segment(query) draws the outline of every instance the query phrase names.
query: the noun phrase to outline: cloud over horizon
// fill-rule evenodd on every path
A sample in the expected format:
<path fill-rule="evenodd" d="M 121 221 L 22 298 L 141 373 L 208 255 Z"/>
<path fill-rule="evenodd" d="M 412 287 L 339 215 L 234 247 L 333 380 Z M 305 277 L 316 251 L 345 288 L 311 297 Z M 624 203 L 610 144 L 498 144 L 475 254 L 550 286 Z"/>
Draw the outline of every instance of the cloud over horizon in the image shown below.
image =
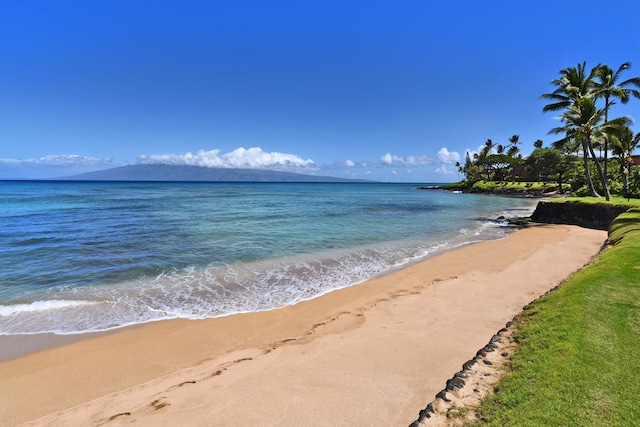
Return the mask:
<path fill-rule="evenodd" d="M 415 166 L 421 166 L 430 165 L 434 163 L 433 158 L 424 155 L 418 156 L 408 156 L 404 157 L 390 154 L 391 153 L 387 153 L 381 157 L 380 160 L 382 164 L 390 166 L 394 165 Z"/>
<path fill-rule="evenodd" d="M 206 150 L 201 150 L 194 153 L 189 152 L 178 154 L 162 154 L 142 155 L 137 158 L 137 163 L 142 164 L 157 164 L 180 165 L 225 168 L 278 169 L 312 169 L 317 166 L 313 160 L 309 159 L 305 160 L 296 155 L 276 152 L 265 152 L 259 147 L 252 147 L 247 149 L 240 147 L 228 153 L 222 154 L 220 149 Z"/>
<path fill-rule="evenodd" d="M 438 151 L 437 156 L 441 163 L 446 164 L 454 164 L 459 161 L 460 161 L 461 157 L 459 153 L 455 151 L 451 152 L 445 147 L 443 147 Z"/>
<path fill-rule="evenodd" d="M 435 169 L 435 173 L 439 175 L 451 175 L 455 173 L 455 170 L 449 166 L 454 164 L 459 161 L 460 161 L 461 157 L 459 153 L 454 151 L 449 151 L 446 147 L 442 147 L 437 153 L 435 158 L 423 155 L 417 156 L 406 156 L 406 157 L 394 155 L 387 153 L 380 158 L 380 164 L 383 166 L 395 166 L 414 167 L 434 165 L 439 164 L 439 166 Z"/>
<path fill-rule="evenodd" d="M 62 168 L 82 166 L 88 166 L 105 165 L 112 162 L 112 158 L 99 158 L 74 154 L 70 155 L 48 155 L 36 158 L 16 159 L 0 158 L 0 164 L 4 166 L 22 167 L 26 166 L 37 167 L 58 167 Z"/>
<path fill-rule="evenodd" d="M 226 153 L 220 149 L 204 150 L 180 153 L 140 155 L 131 163 L 125 160 L 116 162 L 110 157 L 101 158 L 75 154 L 61 155 L 47 155 L 36 158 L 17 159 L 11 158 L 0 158 L 0 167 L 5 168 L 0 173 L 0 177 L 15 179 L 52 178 L 97 170 L 129 164 L 160 164 L 182 166 L 193 166 L 223 168 L 276 170 L 303 173 L 324 174 L 335 176 L 355 178 L 366 178 L 375 177 L 384 181 L 386 173 L 396 177 L 398 172 L 394 169 L 399 168 L 404 176 L 413 175 L 417 177 L 429 173 L 439 175 L 453 175 L 456 170 L 450 166 L 462 158 L 458 153 L 443 147 L 434 155 L 419 155 L 399 156 L 388 152 L 375 161 L 358 161 L 350 159 L 324 164 L 317 163 L 310 159 L 305 159 L 295 154 L 265 151 L 260 147 L 240 147 Z"/>

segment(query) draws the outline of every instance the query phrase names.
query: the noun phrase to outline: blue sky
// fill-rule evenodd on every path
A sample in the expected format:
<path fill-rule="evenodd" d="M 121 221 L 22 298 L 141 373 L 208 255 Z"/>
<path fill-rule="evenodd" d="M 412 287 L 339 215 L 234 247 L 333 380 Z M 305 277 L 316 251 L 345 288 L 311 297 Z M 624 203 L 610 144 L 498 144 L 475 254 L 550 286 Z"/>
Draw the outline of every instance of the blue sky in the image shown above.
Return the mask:
<path fill-rule="evenodd" d="M 554 90 L 549 82 L 564 68 L 586 61 L 589 67 L 603 62 L 615 69 L 628 60 L 633 66 L 622 77 L 640 76 L 640 1 L 492 1 L 240 1 L 0 0 L 0 178 L 49 178 L 131 164 L 155 162 L 285 170 L 311 174 L 406 182 L 446 182 L 458 179 L 454 161 L 464 161 L 465 150 L 475 151 L 489 138 L 503 145 L 511 135 L 519 134 L 526 155 L 537 138 L 551 144 L 555 137 L 546 133 L 557 124 L 552 114 L 543 114 L 540 94 Z M 640 118 L 640 100 L 614 108 L 613 113 Z"/>

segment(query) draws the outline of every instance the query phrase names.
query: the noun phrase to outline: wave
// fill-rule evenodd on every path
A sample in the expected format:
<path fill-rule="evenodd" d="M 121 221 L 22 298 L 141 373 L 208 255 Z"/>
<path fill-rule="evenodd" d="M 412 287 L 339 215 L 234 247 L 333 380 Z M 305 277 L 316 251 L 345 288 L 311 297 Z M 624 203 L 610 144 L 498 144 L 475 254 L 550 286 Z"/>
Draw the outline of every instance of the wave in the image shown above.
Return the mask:
<path fill-rule="evenodd" d="M 499 239 L 506 235 L 505 230 L 490 223 L 481 222 L 469 228 L 461 229 L 454 236 L 426 239 L 409 239 L 348 249 L 336 250 L 256 262 L 201 268 L 191 267 L 129 282 L 124 282 L 112 285 L 71 287 L 55 291 L 33 302 L 0 306 L 0 334 L 9 335 L 43 333 L 70 334 L 101 331 L 137 324 L 175 318 L 196 319 L 220 317 L 239 313 L 265 311 L 315 298 L 332 291 L 357 284 L 442 252 L 476 241 Z"/>
<path fill-rule="evenodd" d="M 30 243 L 11 248 L 13 258 L 19 255 L 27 261 L 14 273 L 14 262 L 2 260 L 0 271 L 6 272 L 0 284 L 0 335 L 48 333 L 71 334 L 101 331 L 137 324 L 175 318 L 194 319 L 212 318 L 247 312 L 265 311 L 311 299 L 392 271 L 447 250 L 478 241 L 499 239 L 507 235 L 503 223 L 489 217 L 497 214 L 505 217 L 520 216 L 528 211 L 529 207 L 510 209 L 511 202 L 494 206 L 500 199 L 452 196 L 447 193 L 417 193 L 375 192 L 367 196 L 359 186 L 356 191 L 336 195 L 336 201 L 313 194 L 307 198 L 297 191 L 294 204 L 276 193 L 249 197 L 225 210 L 218 205 L 202 203 L 202 211 L 190 205 L 155 212 L 149 205 L 142 213 L 133 208 L 110 212 L 102 217 L 101 208 L 91 210 L 94 214 L 79 224 L 99 222 L 98 227 L 58 227 L 60 217 L 55 215 L 48 219 L 56 236 L 76 230 L 67 240 L 55 243 L 55 251 L 46 249 L 46 241 L 25 239 L 23 231 L 34 227 L 32 222 L 26 222 L 13 230 L 14 241 Z M 146 203 L 149 197 L 165 200 L 165 191 L 143 197 L 138 193 L 133 194 L 138 203 Z M 112 206 L 123 197 L 116 191 L 112 196 L 114 202 L 98 206 Z M 183 201 L 181 194 L 167 199 Z M 28 249 L 44 251 L 25 255 Z M 348 196 L 358 203 L 345 202 Z M 341 191 L 348 187 L 331 187 Z M 219 197 L 228 198 L 228 191 Z"/>
<path fill-rule="evenodd" d="M 22 313 L 41 312 L 51 310 L 62 309 L 70 307 L 95 304 L 95 302 L 87 301 L 61 300 L 42 300 L 29 303 L 8 305 L 0 305 L 0 317 L 13 316 Z"/>

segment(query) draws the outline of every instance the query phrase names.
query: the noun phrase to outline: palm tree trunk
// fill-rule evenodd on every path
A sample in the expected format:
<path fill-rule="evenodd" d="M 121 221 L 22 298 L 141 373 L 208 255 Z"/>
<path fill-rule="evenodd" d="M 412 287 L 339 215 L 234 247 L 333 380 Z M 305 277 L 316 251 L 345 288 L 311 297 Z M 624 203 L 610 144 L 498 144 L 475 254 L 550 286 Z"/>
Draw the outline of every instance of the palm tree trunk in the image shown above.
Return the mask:
<path fill-rule="evenodd" d="M 604 137 L 604 165 L 603 180 L 603 184 L 605 189 L 605 193 L 606 199 L 608 202 L 610 199 L 610 195 L 608 189 L 608 137 L 606 134 Z"/>
<path fill-rule="evenodd" d="M 604 139 L 604 173 L 603 184 L 605 191 L 606 200 L 609 201 L 610 199 L 610 194 L 608 188 L 608 136 L 605 132 Z M 609 96 L 606 96 L 605 101 L 605 108 L 604 112 L 605 116 L 605 124 L 608 123 L 609 98 Z"/>
<path fill-rule="evenodd" d="M 628 198 L 629 188 L 629 178 L 630 168 L 628 164 L 625 162 L 627 162 L 627 158 L 625 156 L 624 162 L 621 167 L 621 171 L 623 176 L 623 195 Z"/>
<path fill-rule="evenodd" d="M 602 167 L 594 152 L 592 144 L 587 140 L 587 145 L 593 159 L 595 163 L 598 174 L 603 185 L 603 188 L 605 195 L 607 201 L 610 201 L 610 195 L 606 178 L 603 173 Z"/>
<path fill-rule="evenodd" d="M 561 194 L 563 193 L 562 182 L 563 175 L 562 172 L 559 172 L 558 175 L 558 179 L 559 191 Z"/>
<path fill-rule="evenodd" d="M 601 197 L 597 192 L 594 187 L 590 171 L 588 159 L 588 148 L 586 143 L 582 140 L 583 152 L 583 160 L 585 171 L 585 175 L 587 183 L 590 193 L 592 197 Z"/>
<path fill-rule="evenodd" d="M 623 185 L 624 186 L 623 191 L 624 195 L 627 196 L 629 192 L 629 181 L 628 172 L 624 174 L 624 178 Z"/>

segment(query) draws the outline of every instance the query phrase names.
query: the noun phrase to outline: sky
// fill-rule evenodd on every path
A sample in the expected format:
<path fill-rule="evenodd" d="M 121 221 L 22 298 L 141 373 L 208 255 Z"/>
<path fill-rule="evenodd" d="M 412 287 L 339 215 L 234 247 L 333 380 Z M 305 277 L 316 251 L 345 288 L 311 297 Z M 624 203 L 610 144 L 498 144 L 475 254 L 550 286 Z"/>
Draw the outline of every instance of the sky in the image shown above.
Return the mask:
<path fill-rule="evenodd" d="M 551 92 L 559 70 L 587 61 L 588 68 L 602 62 L 615 70 L 625 61 L 633 64 L 622 79 L 640 76 L 640 0 L 580 1 L 437 1 L 415 0 L 322 1 L 58 0 L 0 0 L 0 179 L 32 179 L 53 178 L 132 164 L 159 163 L 282 170 L 307 174 L 397 182 L 451 182 L 460 179 L 455 162 L 464 162 L 466 152 L 477 152 L 487 139 L 506 145 L 510 136 L 519 135 L 523 155 L 530 153 L 537 138 L 549 144 L 559 137 L 547 133 L 559 123 L 552 113 L 543 114 L 541 94 Z M 640 121 L 640 99 L 614 106 L 611 115 L 628 115 Z"/>

